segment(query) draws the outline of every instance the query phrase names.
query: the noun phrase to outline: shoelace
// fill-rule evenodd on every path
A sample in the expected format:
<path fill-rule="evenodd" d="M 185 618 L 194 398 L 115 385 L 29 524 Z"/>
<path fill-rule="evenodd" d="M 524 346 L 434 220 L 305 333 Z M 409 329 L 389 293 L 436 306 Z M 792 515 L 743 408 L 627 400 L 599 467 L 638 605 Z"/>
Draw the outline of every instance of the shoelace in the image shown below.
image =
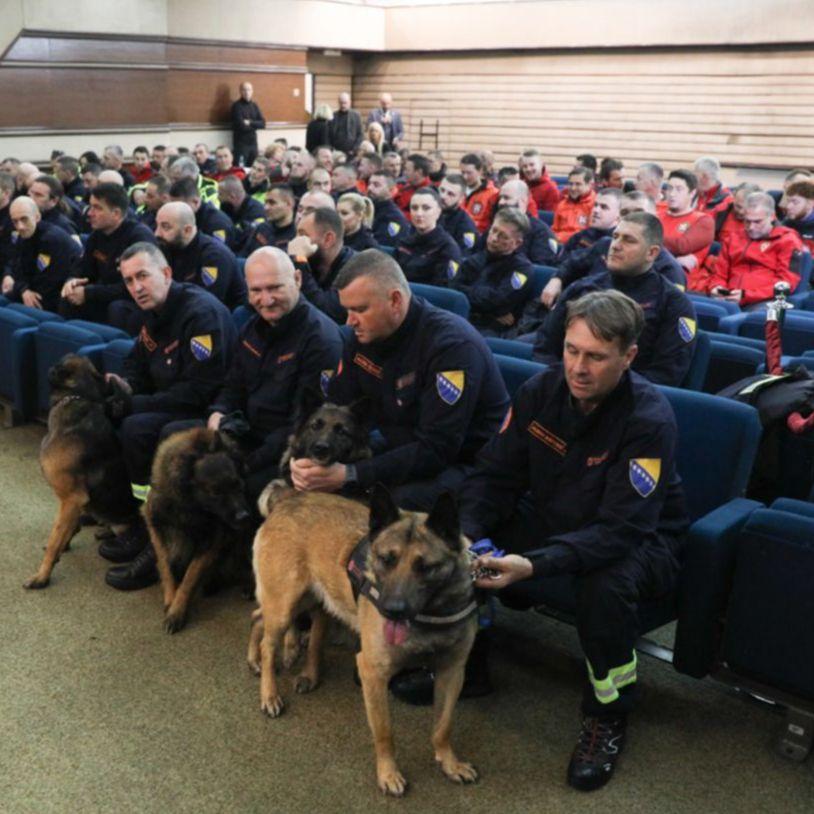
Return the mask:
<path fill-rule="evenodd" d="M 583 727 L 579 737 L 577 756 L 582 759 L 593 759 L 599 751 L 605 751 L 614 734 L 612 726 L 617 722 L 604 722 L 598 719 L 586 719 L 583 723 Z"/>

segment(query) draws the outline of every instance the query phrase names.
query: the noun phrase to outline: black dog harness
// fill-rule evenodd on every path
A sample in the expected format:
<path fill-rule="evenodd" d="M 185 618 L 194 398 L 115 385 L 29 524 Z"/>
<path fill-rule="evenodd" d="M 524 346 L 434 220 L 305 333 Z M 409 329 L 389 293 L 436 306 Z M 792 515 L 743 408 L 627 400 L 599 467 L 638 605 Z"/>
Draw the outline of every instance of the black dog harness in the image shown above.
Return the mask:
<path fill-rule="evenodd" d="M 364 596 L 375 606 L 382 616 L 386 618 L 379 605 L 380 593 L 376 585 L 366 574 L 366 565 L 371 543 L 367 535 L 361 539 L 352 552 L 348 562 L 347 568 L 354 594 L 354 598 L 358 600 L 360 594 Z M 418 614 L 408 621 L 412 624 L 421 624 L 439 627 L 453 625 L 465 619 L 477 611 L 478 607 L 477 603 L 473 598 L 468 604 L 443 616 L 434 616 L 423 614 Z"/>

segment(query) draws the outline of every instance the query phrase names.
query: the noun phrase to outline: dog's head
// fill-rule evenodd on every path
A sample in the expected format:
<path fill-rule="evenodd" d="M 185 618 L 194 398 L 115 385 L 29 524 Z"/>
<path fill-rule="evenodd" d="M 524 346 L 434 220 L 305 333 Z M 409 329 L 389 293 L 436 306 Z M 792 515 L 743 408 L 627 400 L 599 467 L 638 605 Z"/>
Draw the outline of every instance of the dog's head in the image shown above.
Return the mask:
<path fill-rule="evenodd" d="M 321 404 L 314 409 L 302 411 L 303 417 L 297 422 L 291 444 L 289 457 L 310 459 L 324 466 L 336 463 L 350 463 L 369 456 L 367 421 L 368 405 L 367 400 L 360 400 L 348 406 L 340 406 L 330 403 Z"/>
<path fill-rule="evenodd" d="M 106 387 L 104 377 L 97 370 L 90 359 L 73 354 L 68 354 L 48 371 L 48 382 L 50 387 L 52 404 L 68 395 L 75 395 L 96 402 L 101 402 L 105 396 Z"/>
<path fill-rule="evenodd" d="M 378 483 L 371 494 L 369 532 L 371 543 L 368 566 L 373 573 L 380 594 L 379 609 L 383 616 L 394 622 L 407 622 L 426 609 L 429 603 L 443 587 L 449 584 L 461 565 L 460 556 L 465 544 L 461 535 L 458 508 L 454 497 L 449 491 L 440 495 L 429 514 L 400 511 L 386 488 Z"/>

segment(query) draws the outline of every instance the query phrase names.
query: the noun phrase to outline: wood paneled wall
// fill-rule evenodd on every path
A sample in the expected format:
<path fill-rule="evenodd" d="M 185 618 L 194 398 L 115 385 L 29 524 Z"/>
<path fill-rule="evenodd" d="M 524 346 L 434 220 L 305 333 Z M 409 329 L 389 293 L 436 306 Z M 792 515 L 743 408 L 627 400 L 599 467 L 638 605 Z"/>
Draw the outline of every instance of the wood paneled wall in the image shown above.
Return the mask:
<path fill-rule="evenodd" d="M 443 57 L 412 55 L 358 57 L 355 66 L 353 104 L 364 112 L 376 106 L 379 92 L 389 90 L 404 118 L 410 147 L 419 148 L 419 123 L 441 126 L 438 146 L 453 161 L 471 149 L 492 148 L 499 164 L 514 163 L 521 149 L 535 145 L 542 151 L 550 170 L 561 173 L 573 165 L 575 155 L 585 152 L 621 158 L 630 170 L 646 160 L 656 161 L 668 168 L 690 165 L 699 155 L 712 154 L 727 166 L 781 168 L 814 165 L 814 54 L 811 50 L 780 48 L 773 50 L 749 49 L 573 52 L 462 54 Z M 422 149 L 433 149 L 434 141 L 425 139 Z"/>
<path fill-rule="evenodd" d="M 316 52 L 310 52 L 308 58 L 308 68 L 314 77 L 314 107 L 320 104 L 329 104 L 332 110 L 337 110 L 337 96 L 344 91 L 352 92 L 354 64 L 353 58 L 348 55 L 326 56 L 322 53 Z M 356 108 L 356 99 L 352 103 Z"/>

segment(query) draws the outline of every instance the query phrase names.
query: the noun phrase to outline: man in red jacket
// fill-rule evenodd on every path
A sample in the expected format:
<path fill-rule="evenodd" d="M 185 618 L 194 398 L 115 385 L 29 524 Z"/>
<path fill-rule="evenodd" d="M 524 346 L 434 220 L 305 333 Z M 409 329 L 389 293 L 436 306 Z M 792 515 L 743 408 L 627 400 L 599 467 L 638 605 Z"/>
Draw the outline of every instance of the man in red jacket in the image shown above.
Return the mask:
<path fill-rule="evenodd" d="M 567 242 L 574 234 L 585 229 L 590 225 L 596 194 L 592 187 L 594 178 L 593 173 L 589 168 L 580 166 L 572 169 L 568 176 L 568 195 L 560 201 L 556 208 L 552 228 L 558 240 L 562 243 Z"/>
<path fill-rule="evenodd" d="M 485 167 L 482 157 L 475 153 L 470 153 L 463 156 L 460 163 L 460 173 L 463 177 L 467 187 L 466 201 L 464 206 L 481 234 L 487 231 L 491 224 L 500 193 L 491 180 L 485 179 Z"/>
<path fill-rule="evenodd" d="M 410 218 L 410 201 L 416 191 L 430 185 L 431 162 L 427 157 L 420 154 L 411 154 L 407 159 L 404 165 L 404 182 L 399 184 L 393 200 L 409 220 Z"/>
<path fill-rule="evenodd" d="M 799 282 L 799 276 L 791 269 L 797 264 L 797 255 L 803 248 L 802 240 L 795 230 L 775 224 L 775 200 L 766 193 L 758 192 L 747 197 L 743 236 L 735 232 L 723 246 L 707 288 L 710 296 L 735 302 L 746 310 L 757 310 L 773 297 L 774 284 L 783 280 L 788 283 L 793 291 Z"/>
<path fill-rule="evenodd" d="M 712 216 L 715 221 L 717 235 L 728 213 L 729 207 L 732 202 L 732 195 L 729 189 L 724 187 L 720 179 L 720 163 L 712 156 L 702 156 L 695 161 L 694 170 L 698 182 L 695 208 Z"/>
<path fill-rule="evenodd" d="M 532 199 L 540 211 L 554 211 L 561 198 L 560 193 L 555 183 L 548 174 L 540 153 L 535 149 L 530 149 L 523 152 L 518 161 L 520 173 L 528 186 Z"/>

